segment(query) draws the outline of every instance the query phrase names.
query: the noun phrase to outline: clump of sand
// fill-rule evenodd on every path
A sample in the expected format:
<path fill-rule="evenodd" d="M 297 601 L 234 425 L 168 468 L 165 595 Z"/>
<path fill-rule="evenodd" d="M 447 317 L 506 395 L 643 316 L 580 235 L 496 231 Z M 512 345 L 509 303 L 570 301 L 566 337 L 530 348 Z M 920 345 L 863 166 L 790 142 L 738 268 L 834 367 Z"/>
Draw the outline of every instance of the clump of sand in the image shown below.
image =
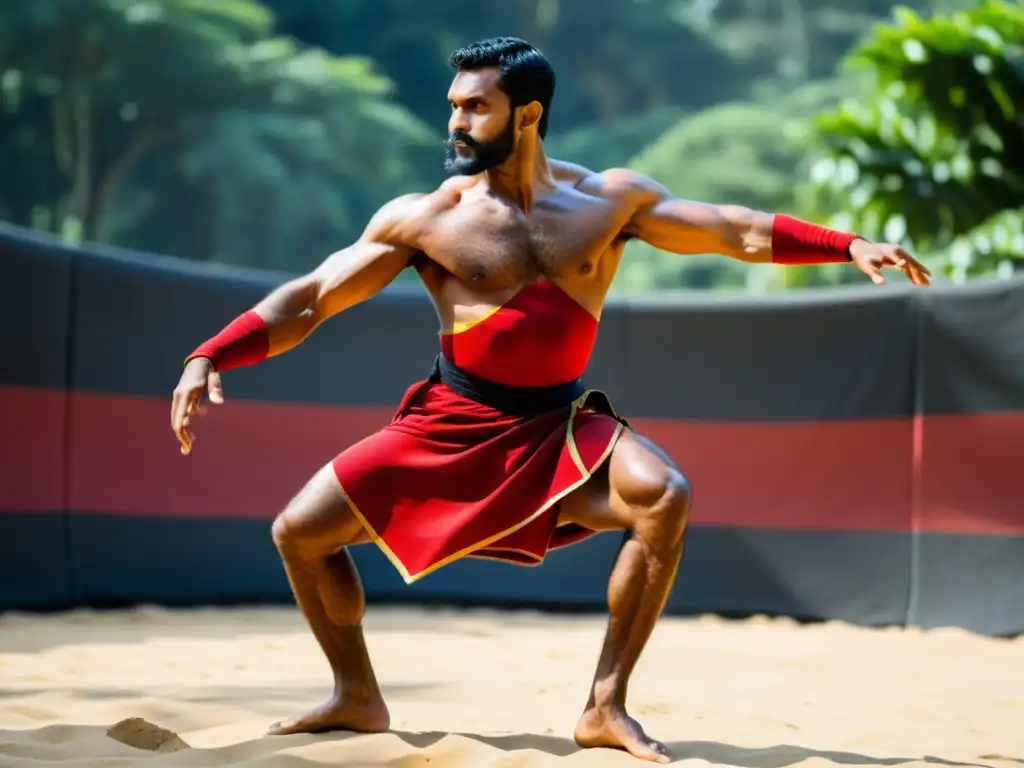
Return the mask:
<path fill-rule="evenodd" d="M 172 731 L 162 728 L 141 718 L 133 717 L 124 719 L 107 729 L 106 736 L 126 745 L 137 749 L 163 753 L 177 752 L 183 749 L 188 749 L 189 745 L 177 734 Z"/>

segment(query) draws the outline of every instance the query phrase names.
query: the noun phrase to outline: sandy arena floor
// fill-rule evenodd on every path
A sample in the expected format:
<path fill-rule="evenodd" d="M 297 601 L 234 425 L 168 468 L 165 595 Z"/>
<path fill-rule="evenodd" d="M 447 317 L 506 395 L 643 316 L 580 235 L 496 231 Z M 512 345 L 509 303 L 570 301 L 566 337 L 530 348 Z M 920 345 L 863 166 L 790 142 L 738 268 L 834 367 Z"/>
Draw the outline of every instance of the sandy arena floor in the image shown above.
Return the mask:
<path fill-rule="evenodd" d="M 296 610 L 266 610 L 172 612 L 150 609 L 109 614 L 74 613 L 44 618 L 14 616 L 0 617 L 0 767 L 66 765 L 76 768 L 136 766 L 260 766 L 267 768 L 390 766 L 397 768 L 524 768 L 570 765 L 604 768 L 642 765 L 622 752 L 576 750 L 570 736 L 586 694 L 603 631 L 601 618 L 549 618 L 534 614 L 373 610 L 367 622 L 368 645 L 392 712 L 393 733 L 370 736 L 340 734 L 263 738 L 268 723 L 323 701 L 330 689 L 327 665 Z M 1000 642 L 957 631 L 871 631 L 838 624 L 802 627 L 785 620 L 705 620 L 663 620 L 638 668 L 630 694 L 631 709 L 653 735 L 668 741 L 680 760 L 757 768 L 930 765 L 1024 767 L 1024 640 Z"/>

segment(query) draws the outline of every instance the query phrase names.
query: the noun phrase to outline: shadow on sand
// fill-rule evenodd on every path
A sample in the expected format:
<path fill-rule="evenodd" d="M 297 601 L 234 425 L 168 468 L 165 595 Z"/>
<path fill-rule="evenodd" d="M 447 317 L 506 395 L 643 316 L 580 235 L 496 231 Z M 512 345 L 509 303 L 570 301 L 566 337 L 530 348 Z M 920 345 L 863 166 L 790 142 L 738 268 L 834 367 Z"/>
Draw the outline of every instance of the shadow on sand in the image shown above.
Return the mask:
<path fill-rule="evenodd" d="M 344 732 L 259 738 L 232 745 L 207 749 L 189 746 L 175 734 L 140 718 L 132 718 L 111 727 L 56 725 L 30 731 L 0 731 L 0 756 L 28 756 L 24 749 L 31 743 L 50 748 L 58 744 L 71 748 L 111 738 L 138 750 L 140 762 L 168 751 L 183 752 L 217 753 L 217 764 L 244 766 L 253 761 L 260 762 L 287 749 L 288 766 L 322 766 L 322 762 L 297 755 L 294 748 L 317 743 L 324 745 L 356 739 L 398 739 L 416 750 L 427 750 L 449 737 L 484 745 L 510 754 L 534 751 L 556 758 L 564 758 L 581 751 L 571 739 L 537 734 L 483 735 L 454 732 L 417 732 L 395 731 L 374 736 Z M 677 762 L 693 759 L 740 768 L 786 768 L 808 761 L 826 762 L 835 766 L 898 765 L 919 763 L 956 768 L 1002 768 L 1011 764 L 1024 764 L 1023 759 L 994 754 L 979 755 L 978 762 L 961 762 L 930 755 L 891 757 L 841 751 L 821 750 L 786 744 L 757 748 L 742 747 L 714 741 L 675 741 L 667 743 Z M 408 756 L 398 759 L 382 759 L 379 763 L 360 761 L 360 765 L 372 765 L 381 767 L 409 765 Z M 95 765 L 107 765 L 108 754 Z M 646 763 L 635 761 L 637 768 Z M 94 765 L 86 759 L 81 764 Z"/>
<path fill-rule="evenodd" d="M 850 752 L 818 750 L 792 745 L 779 745 L 762 748 L 748 748 L 712 741 L 679 741 L 666 743 L 676 760 L 698 759 L 745 768 L 785 768 L 810 759 L 825 760 L 839 766 L 876 765 L 894 766 L 909 763 L 919 762 L 953 768 L 987 768 L 986 764 L 955 761 L 933 756 L 909 757 L 881 757 Z M 530 749 L 563 758 L 580 750 L 570 739 L 532 734 L 522 734 L 503 736 L 484 736 L 471 734 L 435 732 L 415 733 L 391 731 L 408 744 L 418 749 L 427 748 L 449 735 L 459 736 L 508 752 Z M 1022 762 L 1017 759 L 991 755 L 981 759 L 996 761 Z"/>

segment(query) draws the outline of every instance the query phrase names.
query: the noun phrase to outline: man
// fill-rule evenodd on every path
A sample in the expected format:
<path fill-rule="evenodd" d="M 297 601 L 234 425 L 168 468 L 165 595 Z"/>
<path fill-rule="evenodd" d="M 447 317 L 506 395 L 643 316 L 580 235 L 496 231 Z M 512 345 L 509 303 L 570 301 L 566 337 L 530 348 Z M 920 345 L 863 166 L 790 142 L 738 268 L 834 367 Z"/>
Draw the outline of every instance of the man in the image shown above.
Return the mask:
<path fill-rule="evenodd" d="M 363 639 L 364 594 L 347 546 L 375 541 L 409 583 L 466 555 L 537 564 L 547 551 L 604 530 L 628 532 L 607 585 L 610 619 L 588 701 L 574 735 L 578 745 L 617 747 L 649 761 L 669 762 L 667 747 L 649 737 L 625 709 L 628 679 L 669 595 L 682 554 L 691 494 L 688 483 L 669 457 L 616 416 L 606 397 L 581 386 L 603 305 L 627 240 L 634 237 L 676 254 L 717 253 L 745 261 L 796 264 L 850 261 L 878 284 L 883 266 L 897 268 L 918 285 L 929 284 L 929 271 L 897 246 L 877 244 L 778 215 L 676 199 L 645 176 L 620 168 L 599 173 L 548 158 L 542 148 L 556 79 L 543 55 L 521 39 L 497 37 L 454 52 L 446 167 L 451 177 L 434 192 L 396 198 L 377 211 L 356 243 L 328 257 L 315 271 L 280 286 L 190 356 L 173 397 L 172 426 L 185 455 L 193 448 L 192 426 L 202 398 L 224 402 L 219 372 L 281 354 L 298 344 L 326 319 L 376 295 L 409 265 L 416 269 L 437 308 L 441 326 L 441 349 L 432 376 L 410 387 L 389 426 L 344 451 L 318 472 L 276 519 L 271 530 L 295 596 L 334 672 L 334 693 L 326 705 L 270 728 L 276 734 L 342 729 L 367 732 L 388 730 L 389 718 Z"/>

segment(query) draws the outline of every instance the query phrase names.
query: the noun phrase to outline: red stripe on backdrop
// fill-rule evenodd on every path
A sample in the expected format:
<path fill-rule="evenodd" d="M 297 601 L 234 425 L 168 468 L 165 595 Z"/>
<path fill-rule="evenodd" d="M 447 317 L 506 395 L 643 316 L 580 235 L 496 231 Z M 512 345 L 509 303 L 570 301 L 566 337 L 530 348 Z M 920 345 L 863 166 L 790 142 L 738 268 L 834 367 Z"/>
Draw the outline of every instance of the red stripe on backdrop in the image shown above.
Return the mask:
<path fill-rule="evenodd" d="M 694 491 L 694 523 L 808 530 L 909 531 L 911 522 L 912 464 L 911 454 L 912 422 L 908 419 L 891 418 L 856 421 L 787 422 L 701 422 L 630 418 L 631 425 L 666 450 L 690 480 Z"/>
<path fill-rule="evenodd" d="M 0 505 L 0 509 L 35 511 L 61 510 L 64 506 L 64 441 L 67 395 L 64 390 L 43 390 L 20 388 L 0 387 Z"/>
<path fill-rule="evenodd" d="M 968 415 L 931 415 L 924 418 L 920 509 L 916 526 L 920 530 L 939 533 L 984 533 L 1000 535 L 1024 535 L 1024 413 L 981 413 Z"/>
<path fill-rule="evenodd" d="M 918 490 L 913 486 L 913 428 L 911 419 L 814 422 L 734 423 L 631 419 L 633 426 L 669 451 L 694 484 L 696 524 L 830 531 L 908 531 L 1024 535 L 1024 505 L 1019 504 L 1016 458 L 1024 455 L 1024 413 L 927 416 L 923 426 L 923 463 Z M 182 457 L 169 427 L 170 400 L 81 392 L 70 395 L 72 456 L 66 505 L 72 510 L 148 516 L 270 519 L 318 468 L 341 450 L 389 421 L 392 407 L 290 405 L 230 400 L 199 421 L 193 455 Z M 0 388 L 0 411 L 9 427 L 0 437 L 0 510 L 45 511 L 63 508 L 60 468 L 64 398 L 61 392 Z"/>
<path fill-rule="evenodd" d="M 277 404 L 238 400 L 208 406 L 210 411 L 192 426 L 196 439 L 191 454 L 183 456 L 170 426 L 170 399 L 76 393 L 72 398 L 72 460 L 69 475 L 69 510 L 104 511 L 131 515 L 271 519 L 320 467 L 328 463 L 339 451 L 387 423 L 393 409 Z"/>

